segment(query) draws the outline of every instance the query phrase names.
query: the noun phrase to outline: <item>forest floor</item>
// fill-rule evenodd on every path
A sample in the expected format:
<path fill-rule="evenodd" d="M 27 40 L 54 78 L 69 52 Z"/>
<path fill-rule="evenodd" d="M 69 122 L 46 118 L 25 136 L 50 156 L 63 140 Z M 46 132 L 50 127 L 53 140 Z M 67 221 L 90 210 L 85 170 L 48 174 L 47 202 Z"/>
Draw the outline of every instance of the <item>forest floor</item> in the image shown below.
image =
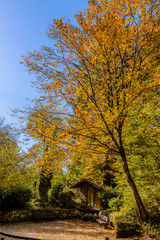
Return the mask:
<path fill-rule="evenodd" d="M 111 230 L 103 229 L 103 227 L 100 227 L 98 223 L 94 222 L 83 222 L 79 220 L 54 220 L 56 221 L 34 222 L 10 223 L 8 224 L 0 224 L 0 232 L 2 232 L 19 236 L 23 236 L 30 237 L 46 239 L 65 240 L 98 240 L 104 240 L 106 236 L 107 237 L 111 240 L 115 239 L 115 234 L 114 230 Z M 5 236 L 5 240 L 7 240 L 12 239 Z"/>
<path fill-rule="evenodd" d="M 3 233 L 19 236 L 36 238 L 48 240 L 105 240 L 105 237 L 109 237 L 109 240 L 114 240 L 116 239 L 115 232 L 114 230 L 105 229 L 102 227 L 96 222 L 83 222 L 79 220 L 54 220 L 56 221 L 24 222 L 18 223 L 14 223 L 0 224 L 0 232 L 5 232 Z M 13 240 L 13 238 L 8 237 L 0 235 L 0 238 L 4 237 L 4 240 Z M 125 238 L 125 240 L 129 240 L 134 238 Z M 119 238 L 119 240 L 122 240 L 122 238 Z"/>

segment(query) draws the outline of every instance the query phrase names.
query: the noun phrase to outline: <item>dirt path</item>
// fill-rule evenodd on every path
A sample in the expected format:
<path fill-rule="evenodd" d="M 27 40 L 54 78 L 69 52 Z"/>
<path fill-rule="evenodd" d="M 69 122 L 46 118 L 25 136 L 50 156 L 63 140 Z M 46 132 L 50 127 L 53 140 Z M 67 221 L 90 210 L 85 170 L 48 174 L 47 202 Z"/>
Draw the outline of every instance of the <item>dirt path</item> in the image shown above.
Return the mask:
<path fill-rule="evenodd" d="M 82 222 L 79 220 L 55 220 L 57 221 L 43 222 L 28 222 L 18 223 L 0 224 L 0 232 L 4 232 L 8 234 L 11 234 L 21 236 L 31 237 L 49 240 L 101 240 L 105 240 L 105 237 L 109 237 L 109 240 L 115 240 L 115 234 L 114 230 L 111 230 L 103 229 L 103 227 L 100 227 L 98 223 L 94 222 Z M 13 238 L 6 237 L 0 235 L 0 237 L 4 237 L 5 240 L 13 240 Z"/>

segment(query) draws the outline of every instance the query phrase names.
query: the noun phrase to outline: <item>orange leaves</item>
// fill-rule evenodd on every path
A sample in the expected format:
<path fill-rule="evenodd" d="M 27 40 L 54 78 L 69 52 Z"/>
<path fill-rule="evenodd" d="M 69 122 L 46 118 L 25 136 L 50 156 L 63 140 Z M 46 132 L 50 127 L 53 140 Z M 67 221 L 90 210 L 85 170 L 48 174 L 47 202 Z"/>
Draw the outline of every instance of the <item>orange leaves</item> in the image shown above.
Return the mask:
<path fill-rule="evenodd" d="M 48 35 L 53 41 L 53 48 L 42 47 L 41 52 L 37 52 L 29 53 L 28 57 L 24 57 L 25 65 L 38 76 L 37 82 L 37 86 L 42 92 L 42 97 L 37 101 L 34 114 L 30 116 L 28 123 L 28 128 L 31 135 L 40 137 L 45 136 L 45 140 L 52 146 L 62 146 L 66 149 L 71 148 L 71 152 L 76 145 L 80 149 L 92 152 L 103 153 L 109 150 L 114 154 L 119 154 L 120 144 L 122 144 L 122 139 L 130 130 L 130 114 L 134 113 L 136 108 L 136 104 L 141 104 L 147 100 L 158 101 L 153 98 L 153 93 L 159 84 L 159 73 L 157 69 L 160 50 L 159 45 L 160 39 L 159 35 L 160 29 L 158 18 L 159 3 L 147 0 L 143 1 L 136 0 L 132 1 L 113 0 L 109 1 L 103 0 L 97 1 L 89 1 L 87 9 L 83 12 L 76 15 L 78 27 L 63 19 L 54 20 L 49 29 Z M 47 158 L 52 154 L 51 149 L 48 150 Z M 55 116 L 60 117 L 61 121 L 57 122 Z M 59 156 L 59 163 L 63 159 Z M 35 113 L 38 118 L 33 118 Z"/>

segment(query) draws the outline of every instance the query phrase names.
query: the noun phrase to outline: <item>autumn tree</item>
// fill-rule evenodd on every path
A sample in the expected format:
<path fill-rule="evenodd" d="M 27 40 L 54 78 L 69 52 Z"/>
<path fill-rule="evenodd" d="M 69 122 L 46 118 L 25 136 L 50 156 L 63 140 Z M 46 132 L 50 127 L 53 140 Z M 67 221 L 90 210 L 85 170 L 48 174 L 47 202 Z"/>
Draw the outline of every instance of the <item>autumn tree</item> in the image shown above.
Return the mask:
<path fill-rule="evenodd" d="M 64 149 L 60 144 L 56 143 L 57 135 L 59 131 L 55 130 L 54 124 L 60 125 L 61 121 L 59 117 L 54 116 L 51 111 L 49 111 L 48 107 L 41 106 L 40 102 L 36 101 L 34 104 L 34 108 L 31 108 L 24 112 L 23 113 L 27 114 L 26 123 L 28 124 L 23 128 L 23 132 L 28 136 L 29 135 L 34 140 L 34 144 L 29 150 L 28 157 L 32 160 L 31 169 L 34 169 L 34 172 L 39 175 L 39 188 L 38 186 L 39 191 L 41 206 L 45 206 L 48 201 L 48 191 L 50 190 L 52 177 L 59 173 L 62 169 L 64 165 L 66 154 L 65 156 Z"/>
<path fill-rule="evenodd" d="M 159 1 L 149 0 L 136 1 L 122 0 L 113 0 L 109 1 L 105 0 L 93 1 L 89 0 L 87 10 L 76 15 L 77 23 L 76 27 L 68 20 L 63 19 L 53 20 L 48 32 L 48 37 L 53 41 L 53 47 L 49 47 L 43 46 L 40 52 L 27 53 L 29 55 L 23 57 L 23 63 L 29 70 L 37 75 L 37 80 L 34 84 L 41 90 L 43 98 L 48 98 L 48 104 L 57 115 L 63 114 L 66 125 L 61 128 L 61 135 L 59 139 L 63 140 L 64 144 L 69 144 L 83 150 L 84 151 L 88 149 L 94 153 L 115 156 L 120 163 L 133 195 L 141 220 L 147 220 L 148 216 L 134 180 L 130 172 L 124 143 L 130 133 L 132 120 L 131 115 L 138 106 L 144 106 L 149 102 L 154 102 L 154 108 L 157 109 L 159 104 L 157 100 L 158 95 L 154 94 L 159 90 L 159 53 L 160 41 L 159 8 L 160 6 Z M 66 105 L 74 107 L 63 111 Z M 55 129 L 60 127 L 58 125 L 54 125 Z"/>
<path fill-rule="evenodd" d="M 26 168 L 25 168 L 28 163 L 28 161 L 24 153 L 23 153 L 18 145 L 17 141 L 16 134 L 13 130 L 10 125 L 6 124 L 5 123 L 5 119 L 1 118 L 0 119 L 0 189 L 2 190 L 6 190 L 12 187 L 19 186 L 22 184 L 27 186 L 27 182 L 29 178 L 29 176 Z"/>
<path fill-rule="evenodd" d="M 126 152 L 128 159 L 130 170 L 133 176 L 141 194 L 146 204 L 149 208 L 154 205 L 155 206 L 159 206 L 159 196 L 158 192 L 160 191 L 160 162 L 159 153 L 160 155 L 159 146 L 159 134 L 160 124 L 159 120 L 160 112 L 159 108 L 155 109 L 152 105 L 153 101 L 145 104 L 145 107 L 141 110 L 141 106 L 137 107 L 135 111 L 132 116 L 132 127 L 131 125 L 132 130 L 128 136 L 125 140 Z M 134 117 L 135 113 L 137 117 Z"/>

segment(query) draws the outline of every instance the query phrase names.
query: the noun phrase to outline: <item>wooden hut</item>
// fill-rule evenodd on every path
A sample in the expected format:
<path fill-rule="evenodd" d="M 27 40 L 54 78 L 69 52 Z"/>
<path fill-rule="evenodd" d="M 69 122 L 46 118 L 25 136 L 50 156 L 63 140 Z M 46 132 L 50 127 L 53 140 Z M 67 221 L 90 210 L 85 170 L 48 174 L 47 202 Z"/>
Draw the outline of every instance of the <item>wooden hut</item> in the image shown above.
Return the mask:
<path fill-rule="evenodd" d="M 101 207 L 101 199 L 98 195 L 98 194 L 101 190 L 101 187 L 99 185 L 92 182 L 86 179 L 82 179 L 82 180 L 75 184 L 72 188 L 76 188 L 79 189 L 81 197 L 81 205 L 84 207 L 92 209 L 97 209 L 98 211 Z"/>

